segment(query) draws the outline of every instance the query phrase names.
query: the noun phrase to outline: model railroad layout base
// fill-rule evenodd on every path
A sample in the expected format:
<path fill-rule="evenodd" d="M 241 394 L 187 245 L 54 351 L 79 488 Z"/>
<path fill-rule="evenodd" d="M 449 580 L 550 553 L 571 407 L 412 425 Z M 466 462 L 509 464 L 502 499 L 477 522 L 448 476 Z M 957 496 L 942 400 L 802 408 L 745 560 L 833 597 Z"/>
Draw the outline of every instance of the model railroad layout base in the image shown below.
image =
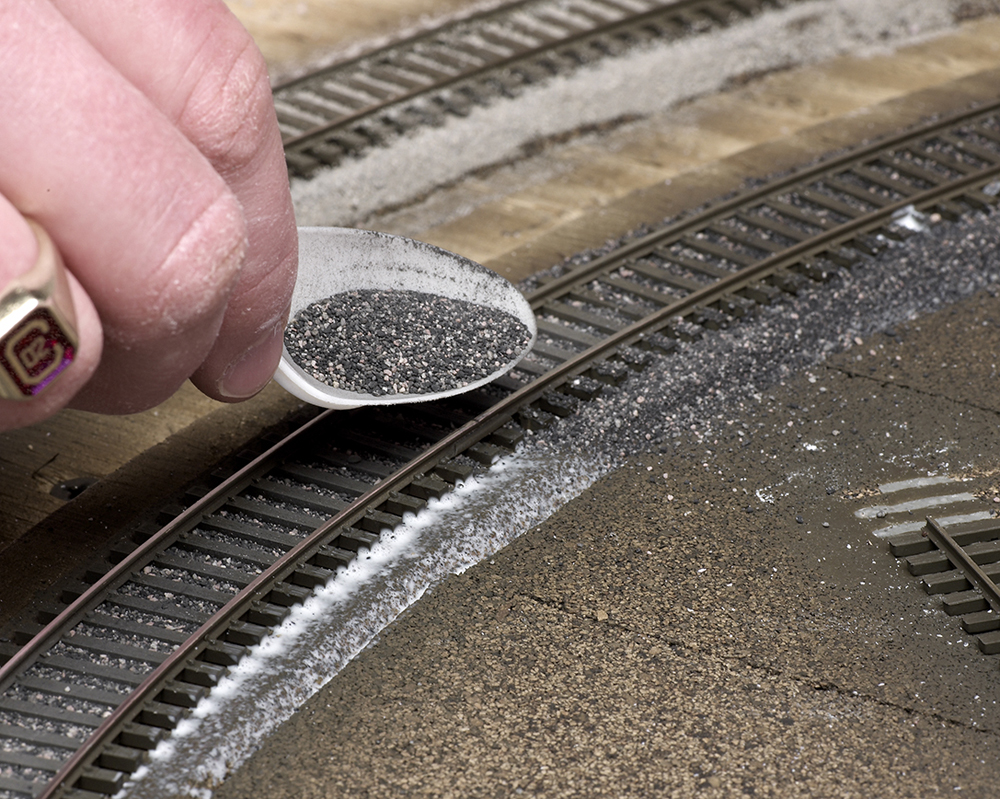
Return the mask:
<path fill-rule="evenodd" d="M 778 302 L 785 294 L 817 289 L 837 270 L 867 263 L 892 241 L 910 236 L 913 219 L 952 218 L 995 205 L 1000 188 L 1000 106 L 993 103 L 916 129 L 774 180 L 648 233 L 545 282 L 530 297 L 540 336 L 533 352 L 502 380 L 461 398 L 394 411 L 368 410 L 317 416 L 231 472 L 203 481 L 175 508 L 167 508 L 165 525 L 129 531 L 121 546 L 64 589 L 40 614 L 7 630 L 0 669 L 0 796 L 112 795 L 152 749 L 233 665 L 296 605 L 410 512 L 516 448 L 524 430 L 550 425 L 688 340 L 752 316 L 758 304 Z M 951 580 L 959 594 L 980 579 L 970 570 Z M 965 530 L 951 536 L 965 547 Z M 977 547 L 969 559 L 985 564 Z M 910 560 L 935 553 L 909 553 Z"/>

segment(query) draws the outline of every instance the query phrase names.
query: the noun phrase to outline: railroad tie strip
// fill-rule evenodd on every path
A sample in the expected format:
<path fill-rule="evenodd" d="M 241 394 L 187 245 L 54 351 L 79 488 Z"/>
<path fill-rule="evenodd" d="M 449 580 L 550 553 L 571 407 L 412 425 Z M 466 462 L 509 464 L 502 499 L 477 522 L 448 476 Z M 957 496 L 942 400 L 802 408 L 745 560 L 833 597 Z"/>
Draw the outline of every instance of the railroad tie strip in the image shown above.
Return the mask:
<path fill-rule="evenodd" d="M 667 41 L 700 34 L 755 17 L 767 9 L 783 7 L 799 0 L 566 0 L 519 0 L 407 38 L 276 86 L 273 95 L 291 176 L 308 177 L 322 167 L 333 166 L 418 127 L 441 124 L 445 116 L 466 116 L 474 106 L 487 104 L 499 97 L 517 96 L 523 86 L 567 74 L 581 65 L 657 40 Z"/>
<path fill-rule="evenodd" d="M 987 655 L 1000 654 L 1000 535 L 1000 519 L 996 518 L 945 525 L 938 519 L 928 516 L 925 528 L 919 532 L 901 534 L 889 539 L 890 552 L 905 562 L 909 572 L 920 579 L 921 585 L 929 595 L 941 595 L 944 613 L 959 617 L 964 631 L 974 637 L 981 652 Z"/>

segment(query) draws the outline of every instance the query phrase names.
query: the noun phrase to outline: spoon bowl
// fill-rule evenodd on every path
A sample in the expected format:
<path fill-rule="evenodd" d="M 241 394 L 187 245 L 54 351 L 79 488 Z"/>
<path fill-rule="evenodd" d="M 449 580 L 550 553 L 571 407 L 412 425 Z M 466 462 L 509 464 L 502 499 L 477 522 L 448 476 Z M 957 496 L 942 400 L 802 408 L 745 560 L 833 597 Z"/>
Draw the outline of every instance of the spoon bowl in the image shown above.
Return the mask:
<path fill-rule="evenodd" d="M 298 365 L 285 346 L 274 380 L 293 395 L 312 404 L 327 408 L 347 409 L 370 405 L 392 405 L 434 400 L 466 392 L 491 382 L 507 372 L 530 351 L 537 335 L 534 313 L 520 292 L 501 276 L 470 260 L 428 244 L 393 235 L 356 229 L 324 227 L 300 227 L 299 232 L 299 271 L 291 302 L 291 317 L 316 302 L 346 292 L 358 290 L 410 291 L 447 297 L 503 312 L 518 319 L 531 334 L 527 345 L 500 368 L 488 375 L 463 385 L 438 392 L 372 395 L 335 388 L 314 378 Z"/>

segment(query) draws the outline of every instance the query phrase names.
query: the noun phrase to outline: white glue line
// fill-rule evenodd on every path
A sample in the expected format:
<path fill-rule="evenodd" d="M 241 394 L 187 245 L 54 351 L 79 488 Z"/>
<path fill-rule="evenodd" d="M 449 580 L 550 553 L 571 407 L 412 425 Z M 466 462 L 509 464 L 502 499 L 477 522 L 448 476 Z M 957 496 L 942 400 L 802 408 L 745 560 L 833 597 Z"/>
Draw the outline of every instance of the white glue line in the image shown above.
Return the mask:
<path fill-rule="evenodd" d="M 881 505 L 868 507 L 856 511 L 855 516 L 860 519 L 870 519 L 885 515 L 885 516 L 964 502 L 975 501 L 975 495 L 965 492 L 957 494 L 952 494 L 909 501 L 893 505 Z"/>
<path fill-rule="evenodd" d="M 926 521 L 907 522 L 882 528 L 873 532 L 874 536 L 878 538 L 888 538 L 899 534 L 921 531 L 926 525 Z M 991 519 L 990 511 L 981 511 L 973 513 L 949 516 L 937 519 L 942 525 L 947 526 Z"/>
<path fill-rule="evenodd" d="M 958 478 L 945 475 L 946 476 L 925 477 L 887 483 L 879 486 L 879 490 L 882 494 L 886 494 L 909 489 L 920 488 L 952 482 L 957 482 Z"/>
<path fill-rule="evenodd" d="M 414 516 L 408 515 L 402 524 L 365 552 L 290 613 L 289 617 L 243 659 L 151 755 L 150 761 L 134 774 L 118 796 L 139 799 L 210 798 L 213 788 L 242 763 L 275 728 L 336 675 L 389 624 L 422 596 L 427 588 L 492 556 L 507 544 L 542 521 L 600 477 L 608 468 L 576 458 L 551 453 L 533 457 L 515 456 L 495 464 L 487 474 L 471 480 Z"/>

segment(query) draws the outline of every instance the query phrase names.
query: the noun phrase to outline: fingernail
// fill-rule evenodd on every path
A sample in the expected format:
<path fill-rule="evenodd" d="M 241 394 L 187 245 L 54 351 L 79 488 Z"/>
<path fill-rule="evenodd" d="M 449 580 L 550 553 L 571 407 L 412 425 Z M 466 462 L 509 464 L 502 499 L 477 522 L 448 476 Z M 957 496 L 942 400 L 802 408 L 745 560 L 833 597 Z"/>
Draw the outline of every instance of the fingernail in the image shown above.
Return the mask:
<path fill-rule="evenodd" d="M 216 384 L 220 396 L 228 400 L 237 401 L 248 399 L 261 391 L 271 379 L 277 367 L 282 352 L 284 323 L 278 323 L 269 329 L 242 355 L 228 366 Z"/>

